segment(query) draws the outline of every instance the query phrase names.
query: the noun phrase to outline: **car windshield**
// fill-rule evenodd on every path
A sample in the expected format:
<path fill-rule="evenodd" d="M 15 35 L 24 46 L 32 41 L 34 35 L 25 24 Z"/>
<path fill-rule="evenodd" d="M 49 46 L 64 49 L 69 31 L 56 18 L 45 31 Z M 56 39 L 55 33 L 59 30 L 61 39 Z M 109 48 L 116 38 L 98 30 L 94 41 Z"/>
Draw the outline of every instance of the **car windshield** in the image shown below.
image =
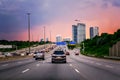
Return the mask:
<path fill-rule="evenodd" d="M 54 54 L 60 55 L 65 53 L 62 51 L 55 51 Z"/>

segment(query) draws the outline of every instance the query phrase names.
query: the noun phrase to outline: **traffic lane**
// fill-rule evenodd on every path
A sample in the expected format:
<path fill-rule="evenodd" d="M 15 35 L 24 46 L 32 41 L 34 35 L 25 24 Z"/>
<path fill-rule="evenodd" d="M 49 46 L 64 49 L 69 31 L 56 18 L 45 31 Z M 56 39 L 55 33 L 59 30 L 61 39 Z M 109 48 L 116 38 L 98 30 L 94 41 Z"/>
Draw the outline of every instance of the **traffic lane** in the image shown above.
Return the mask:
<path fill-rule="evenodd" d="M 33 68 L 27 72 L 23 75 L 18 75 L 20 76 L 14 79 L 18 79 L 22 78 L 22 80 L 31 80 L 29 79 L 34 80 L 86 80 L 81 76 L 72 68 L 67 64 L 61 63 L 52 64 L 51 62 L 46 62 L 43 64 L 39 64 L 39 63 L 35 65 L 37 66 Z"/>
<path fill-rule="evenodd" d="M 34 63 L 24 64 L 26 65 L 17 66 L 8 70 L 0 71 L 0 80 L 14 80 L 11 78 L 13 78 L 19 75 L 27 69 L 31 68 L 31 65 L 35 64 L 37 62 L 32 62 Z"/>
<path fill-rule="evenodd" d="M 22 66 L 33 63 L 34 61 L 35 63 L 35 58 L 29 58 L 31 59 L 26 59 L 22 60 L 12 61 L 2 64 L 1 63 L 0 70 L 1 72 L 9 70 L 13 68 L 19 67 Z M 49 55 L 48 53 L 46 57 L 45 55 L 45 59 L 47 59 L 51 57 L 50 53 Z"/>
<path fill-rule="evenodd" d="M 23 61 L 28 60 L 33 58 L 28 57 L 30 58 L 25 58 L 17 60 L 13 60 L 5 61 L 0 62 L 0 65 L 5 64 L 11 63 L 15 63 L 19 61 Z"/>
<path fill-rule="evenodd" d="M 82 56 L 77 56 L 71 55 L 71 58 L 72 56 L 75 60 L 76 59 L 81 62 L 87 63 L 87 64 L 95 66 L 100 68 L 105 69 L 109 71 L 113 72 L 120 75 L 120 72 L 119 74 L 120 71 L 120 67 L 119 69 L 120 65 L 118 63 L 114 63 L 104 62 L 103 60 L 99 59 L 95 60 L 84 58 L 80 57 Z M 100 62 L 100 60 L 101 60 L 101 61 Z"/>
<path fill-rule="evenodd" d="M 91 64 L 89 62 L 85 62 L 77 60 L 75 57 L 70 59 L 74 61 L 73 62 L 75 63 L 71 64 L 74 68 L 78 69 L 79 72 L 81 72 L 81 74 L 85 76 L 88 80 L 119 80 L 120 78 L 120 72 L 119 74 L 120 71 L 116 72 L 113 71 L 115 70 L 107 69 L 109 68 L 99 66 L 94 64 L 95 63 Z"/>
<path fill-rule="evenodd" d="M 24 59 L 14 60 L 8 61 L 4 61 L 0 62 L 0 67 L 2 64 L 15 63 L 19 61 L 23 61 L 28 60 L 33 58 L 26 58 Z M 49 52 L 44 54 L 48 55 L 50 53 L 54 53 L 52 52 L 58 48 L 57 46 L 56 48 L 55 48 Z M 43 44 L 43 46 L 44 46 L 44 45 Z"/>
<path fill-rule="evenodd" d="M 86 58 L 88 57 L 84 58 L 83 58 L 80 56 L 71 55 L 71 57 L 78 60 L 78 61 L 86 63 L 90 65 L 96 66 L 100 68 L 105 69 L 109 71 L 113 72 L 117 74 L 120 74 L 119 71 L 120 73 L 120 65 L 117 63 L 115 63 L 111 62 L 113 63 L 107 62 L 102 61 L 104 60 L 99 59 L 95 60 L 94 58 L 94 60 L 92 59 Z M 101 60 L 101 61 L 100 62 L 100 60 Z"/>
<path fill-rule="evenodd" d="M 79 56 L 84 59 L 95 60 L 95 61 L 99 61 L 107 63 L 111 63 L 115 65 L 120 65 L 120 61 L 118 60 L 106 59 L 101 58 L 91 57 L 80 54 Z M 74 50 L 71 50 L 71 53 L 74 54 Z"/>
<path fill-rule="evenodd" d="M 72 68 L 72 67 L 68 64 L 72 62 L 68 61 L 67 63 L 51 63 L 51 58 L 48 58 L 50 59 L 46 59 L 45 61 L 37 61 L 34 63 L 24 66 L 17 68 L 13 70 L 7 72 L 7 74 L 5 73 L 1 75 L 4 76 L 6 75 L 8 77 L 1 78 L 1 77 L 0 75 L 1 80 L 3 79 L 6 80 L 87 80 L 77 72 L 77 70 Z M 17 74 L 16 72 L 17 70 Z M 10 74 L 11 73 L 13 74 Z M 9 74 L 11 75 L 8 75 Z"/>
<path fill-rule="evenodd" d="M 7 69 L 7 68 L 10 69 L 13 67 L 14 69 L 14 67 L 23 65 L 31 63 L 35 61 L 35 59 L 33 58 L 26 58 L 28 59 L 23 59 L 10 61 L 5 61 L 4 63 L 4 61 L 0 63 L 0 70 Z M 47 53 L 45 53 L 45 59 L 49 58 L 50 56 L 51 58 L 51 52 Z"/>
<path fill-rule="evenodd" d="M 71 56 L 72 56 L 80 60 L 80 61 L 84 61 L 92 63 L 95 63 L 99 65 L 106 65 L 104 66 L 109 67 L 113 68 L 113 67 L 119 70 L 120 70 L 119 66 L 120 68 L 120 61 L 111 60 L 105 59 L 96 58 L 92 57 L 85 56 L 81 54 L 78 56 L 75 55 L 73 49 L 71 52 Z"/>
<path fill-rule="evenodd" d="M 0 64 L 0 71 L 6 69 L 11 69 L 13 67 L 23 65 L 28 64 L 35 61 L 34 60 L 33 58 L 29 58 L 29 59 L 18 60 L 6 62 Z"/>
<path fill-rule="evenodd" d="M 17 76 L 22 73 L 26 72 L 26 70 L 28 70 L 33 66 L 31 65 L 35 65 L 35 63 L 39 62 L 40 63 L 44 63 L 44 61 L 40 60 L 36 60 L 38 61 L 34 60 L 34 62 L 29 63 L 22 65 L 12 67 L 8 69 L 4 69 L 0 71 L 0 80 L 14 80 L 12 78 L 16 77 Z"/>
<path fill-rule="evenodd" d="M 2 73 L 13 70 L 20 67 L 27 65 L 28 65 L 35 62 L 35 60 L 30 61 L 28 62 L 29 61 L 22 63 L 10 64 L 11 65 L 2 66 L 1 70 L 0 68 L 0 73 Z M 2 74 L 0 74 L 0 75 L 1 75 Z"/>

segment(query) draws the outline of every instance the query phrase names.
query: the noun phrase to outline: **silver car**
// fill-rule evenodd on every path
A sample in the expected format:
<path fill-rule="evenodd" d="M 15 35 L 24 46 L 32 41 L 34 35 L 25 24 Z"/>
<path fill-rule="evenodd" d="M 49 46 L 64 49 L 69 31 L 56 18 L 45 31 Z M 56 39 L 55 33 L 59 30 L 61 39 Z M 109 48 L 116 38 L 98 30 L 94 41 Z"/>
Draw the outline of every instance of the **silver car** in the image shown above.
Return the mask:
<path fill-rule="evenodd" d="M 44 60 L 45 58 L 45 57 L 44 53 L 40 52 L 37 52 L 35 56 L 34 55 L 35 60 L 41 59 Z"/>

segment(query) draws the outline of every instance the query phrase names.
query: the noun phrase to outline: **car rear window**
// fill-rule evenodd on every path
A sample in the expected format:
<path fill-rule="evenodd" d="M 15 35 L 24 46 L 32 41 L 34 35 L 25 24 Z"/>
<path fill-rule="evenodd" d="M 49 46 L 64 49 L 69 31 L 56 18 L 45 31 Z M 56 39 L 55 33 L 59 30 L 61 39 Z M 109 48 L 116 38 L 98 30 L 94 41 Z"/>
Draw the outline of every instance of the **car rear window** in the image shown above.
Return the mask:
<path fill-rule="evenodd" d="M 62 51 L 55 51 L 54 54 L 60 55 L 65 53 Z"/>
<path fill-rule="evenodd" d="M 35 54 L 44 54 L 39 52 L 37 53 Z"/>

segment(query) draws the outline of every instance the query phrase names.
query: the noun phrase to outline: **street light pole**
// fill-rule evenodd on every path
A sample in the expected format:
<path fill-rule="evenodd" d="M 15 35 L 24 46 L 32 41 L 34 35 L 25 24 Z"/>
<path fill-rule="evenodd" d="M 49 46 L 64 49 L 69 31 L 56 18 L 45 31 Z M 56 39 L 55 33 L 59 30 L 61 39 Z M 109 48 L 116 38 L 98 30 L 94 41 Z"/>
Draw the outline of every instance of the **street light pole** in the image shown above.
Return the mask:
<path fill-rule="evenodd" d="M 30 53 L 30 13 L 27 13 L 28 17 L 28 37 L 29 49 L 29 55 Z"/>

